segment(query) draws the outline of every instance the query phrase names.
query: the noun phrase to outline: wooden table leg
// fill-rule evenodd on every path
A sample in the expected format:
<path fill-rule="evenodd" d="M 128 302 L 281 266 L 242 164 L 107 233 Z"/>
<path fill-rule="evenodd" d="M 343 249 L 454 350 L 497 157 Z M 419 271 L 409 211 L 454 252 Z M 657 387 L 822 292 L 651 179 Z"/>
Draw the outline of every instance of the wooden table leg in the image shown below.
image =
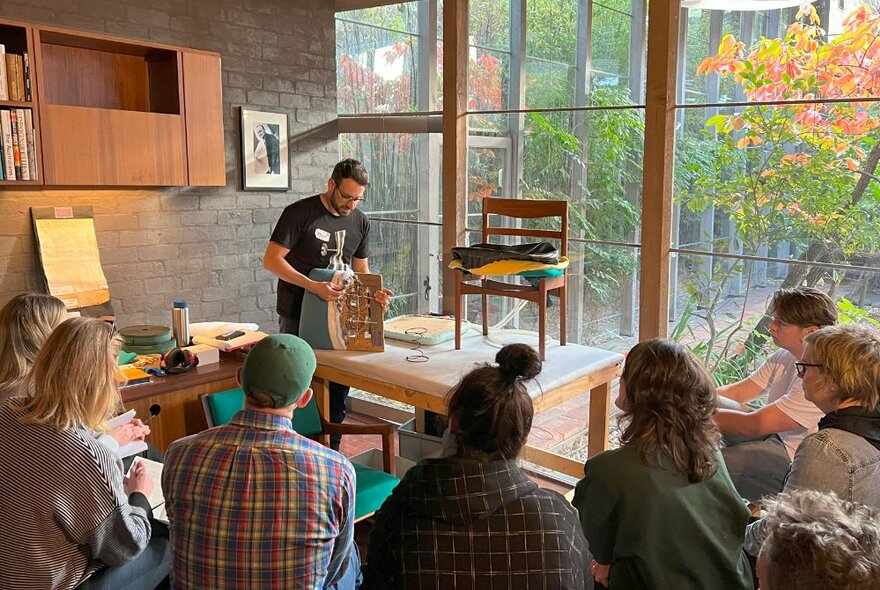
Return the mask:
<path fill-rule="evenodd" d="M 323 378 L 313 377 L 312 384 L 313 396 L 315 397 L 320 417 L 323 422 L 330 422 L 329 382 Z M 325 446 L 329 446 L 329 435 L 319 435 L 319 442 Z"/>
<path fill-rule="evenodd" d="M 588 456 L 592 456 L 607 449 L 609 436 L 609 415 L 611 400 L 611 388 L 610 381 L 591 388 L 589 418 L 588 451 Z"/>
<path fill-rule="evenodd" d="M 414 409 L 414 431 L 418 433 L 425 433 L 426 423 L 426 410 L 422 408 L 416 407 Z"/>

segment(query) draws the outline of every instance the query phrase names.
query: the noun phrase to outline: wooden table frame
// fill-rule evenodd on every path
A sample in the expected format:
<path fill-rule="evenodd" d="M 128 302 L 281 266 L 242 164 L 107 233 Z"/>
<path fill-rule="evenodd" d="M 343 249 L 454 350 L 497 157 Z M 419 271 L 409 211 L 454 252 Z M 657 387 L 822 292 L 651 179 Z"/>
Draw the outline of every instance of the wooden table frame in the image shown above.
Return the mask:
<path fill-rule="evenodd" d="M 597 370 L 570 383 L 546 392 L 535 399 L 535 414 L 560 404 L 589 390 L 590 394 L 588 449 L 589 457 L 608 448 L 609 412 L 611 404 L 611 381 L 621 375 L 623 360 L 613 365 Z M 311 384 L 322 417 L 329 422 L 329 382 L 337 382 L 397 401 L 415 406 L 417 409 L 426 410 L 445 415 L 447 399 L 411 388 L 364 376 L 319 361 Z M 583 463 L 534 447 L 528 446 L 523 449 L 522 458 L 539 465 L 576 478 L 583 478 Z"/>

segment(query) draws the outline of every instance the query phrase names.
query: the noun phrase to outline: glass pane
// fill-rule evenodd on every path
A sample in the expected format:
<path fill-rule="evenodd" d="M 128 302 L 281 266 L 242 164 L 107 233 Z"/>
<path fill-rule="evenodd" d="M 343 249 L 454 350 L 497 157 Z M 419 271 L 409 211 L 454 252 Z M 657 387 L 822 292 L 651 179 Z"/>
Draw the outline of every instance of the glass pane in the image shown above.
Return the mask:
<path fill-rule="evenodd" d="M 617 96 L 624 101 L 616 104 L 630 104 L 634 102 L 629 93 L 629 83 L 631 59 L 641 61 L 641 55 L 630 57 L 630 37 L 632 33 L 632 22 L 630 0 L 607 0 L 600 3 L 595 1 L 593 5 L 591 38 L 591 83 L 593 88 L 616 88 L 622 90 Z"/>
<path fill-rule="evenodd" d="M 536 58 L 528 57 L 526 63 L 525 105 L 529 108 L 551 108 L 570 107 L 575 105 L 575 99 L 576 71 L 575 67 L 560 63 Z"/>
<path fill-rule="evenodd" d="M 866 180 L 876 176 L 880 146 L 874 138 L 875 121 L 880 114 L 878 103 L 840 103 L 815 105 L 754 106 L 724 109 L 716 116 L 714 110 L 690 109 L 709 119 L 703 131 L 686 133 L 676 139 L 675 164 L 675 194 L 679 209 L 678 238 L 683 247 L 765 257 L 773 250 L 780 257 L 840 263 L 877 264 L 877 236 L 880 231 L 880 183 Z"/>
<path fill-rule="evenodd" d="M 370 268 L 372 272 L 382 274 L 384 284 L 394 292 L 390 315 L 439 311 L 440 226 L 413 222 L 440 223 L 440 135 L 388 134 L 343 134 L 339 136 L 340 157 L 354 157 L 362 160 L 370 175 L 370 182 L 362 208 L 371 219 L 370 254 Z"/>
<path fill-rule="evenodd" d="M 510 62 L 510 54 L 471 46 L 469 50 L 468 69 L 468 110 L 488 111 L 506 109 L 508 105 Z"/>
<path fill-rule="evenodd" d="M 707 103 L 707 76 L 696 74 L 697 68 L 702 62 L 709 51 L 714 51 L 718 47 L 710 47 L 709 29 L 710 25 L 710 17 L 715 11 L 692 9 L 688 11 L 687 30 L 684 61 L 684 71 L 679 74 L 684 79 L 683 90 L 683 103 Z"/>
<path fill-rule="evenodd" d="M 711 373 L 719 385 L 735 382 L 747 376 L 766 355 L 775 348 L 767 330 L 770 318 L 764 315 L 770 297 L 799 268 L 804 270 L 807 284 L 820 288 L 838 303 L 841 322 L 872 322 L 870 318 L 878 299 L 875 290 L 880 280 L 880 272 L 840 271 L 828 272 L 817 267 L 797 267 L 789 264 L 722 258 L 710 256 L 677 254 L 672 260 L 670 312 L 674 315 L 669 330 L 670 338 L 685 345 L 693 351 Z"/>
<path fill-rule="evenodd" d="M 471 45 L 508 52 L 510 51 L 510 0 L 471 0 L 469 4 L 469 24 L 468 28 Z"/>
<path fill-rule="evenodd" d="M 388 112 L 407 112 L 416 110 L 417 53 L 418 49 L 416 2 L 338 13 L 336 21 L 337 56 L 337 96 L 339 113 L 354 114 Z"/>

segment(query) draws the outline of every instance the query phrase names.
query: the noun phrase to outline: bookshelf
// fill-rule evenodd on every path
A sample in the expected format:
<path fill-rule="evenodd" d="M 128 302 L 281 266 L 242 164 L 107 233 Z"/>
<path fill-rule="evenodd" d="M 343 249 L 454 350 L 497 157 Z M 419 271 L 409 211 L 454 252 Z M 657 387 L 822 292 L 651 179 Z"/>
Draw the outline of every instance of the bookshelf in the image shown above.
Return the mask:
<path fill-rule="evenodd" d="M 34 80 L 33 55 L 34 57 L 32 29 L 28 26 L 0 20 L 0 41 L 6 54 L 29 55 L 31 100 L 14 100 L 0 98 L 0 111 L 11 113 L 26 113 L 30 118 L 30 125 L 23 124 L 25 145 L 30 145 L 30 151 L 26 146 L 28 173 L 29 179 L 8 180 L 9 176 L 16 174 L 15 170 L 8 170 L 7 159 L 4 151 L 0 151 L 0 159 L 2 159 L 3 178 L 0 182 L 0 187 L 15 186 L 38 186 L 43 184 L 42 178 L 40 141 L 39 134 L 39 112 L 36 101 L 36 91 Z M 4 136 L 2 118 L 0 118 L 0 145 L 5 151 L 5 145 L 12 138 Z M 21 155 L 18 159 L 18 170 L 21 175 Z M 5 76 L 6 63 L 0 72 Z M 8 84 L 4 83 L 9 97 Z M 9 135 L 13 132 L 10 124 Z"/>
<path fill-rule="evenodd" d="M 0 44 L 6 38 L 29 49 L 34 75 L 34 100 L 27 105 L 34 110 L 36 134 L 39 138 L 40 178 L 36 181 L 8 181 L 3 184 L 22 186 L 28 184 L 46 186 L 222 186 L 226 185 L 220 67 L 219 54 L 58 28 L 0 21 Z"/>

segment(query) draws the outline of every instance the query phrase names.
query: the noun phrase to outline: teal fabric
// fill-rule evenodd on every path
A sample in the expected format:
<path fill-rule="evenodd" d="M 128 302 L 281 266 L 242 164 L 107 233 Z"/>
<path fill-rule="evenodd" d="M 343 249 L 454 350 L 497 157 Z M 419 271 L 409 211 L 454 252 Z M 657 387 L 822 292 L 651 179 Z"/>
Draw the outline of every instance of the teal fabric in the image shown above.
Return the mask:
<path fill-rule="evenodd" d="M 357 463 L 352 463 L 355 469 L 356 481 L 355 514 L 355 521 L 378 510 L 400 481 L 398 478 L 383 471 L 374 469 Z"/>
<path fill-rule="evenodd" d="M 225 425 L 230 421 L 235 413 L 244 408 L 244 392 L 239 388 L 237 388 L 208 395 L 208 402 L 213 420 L 215 426 Z"/>
<path fill-rule="evenodd" d="M 558 277 L 564 275 L 566 269 L 544 269 L 545 270 L 522 271 L 524 272 L 517 273 L 517 275 L 525 278 L 533 278 L 554 277 Z"/>
<path fill-rule="evenodd" d="M 305 407 L 295 409 L 293 416 L 293 427 L 296 432 L 303 436 L 310 437 L 320 434 L 322 431 L 322 425 L 315 396 L 314 395 Z"/>
<path fill-rule="evenodd" d="M 325 301 L 313 293 L 306 291 L 303 297 L 299 328 L 299 336 L 315 349 L 333 350 L 334 348 L 329 331 L 328 324 L 329 306 L 336 304 L 332 302 Z M 343 272 L 328 268 L 315 268 L 309 274 L 309 279 L 320 282 L 332 282 L 336 274 Z"/>

